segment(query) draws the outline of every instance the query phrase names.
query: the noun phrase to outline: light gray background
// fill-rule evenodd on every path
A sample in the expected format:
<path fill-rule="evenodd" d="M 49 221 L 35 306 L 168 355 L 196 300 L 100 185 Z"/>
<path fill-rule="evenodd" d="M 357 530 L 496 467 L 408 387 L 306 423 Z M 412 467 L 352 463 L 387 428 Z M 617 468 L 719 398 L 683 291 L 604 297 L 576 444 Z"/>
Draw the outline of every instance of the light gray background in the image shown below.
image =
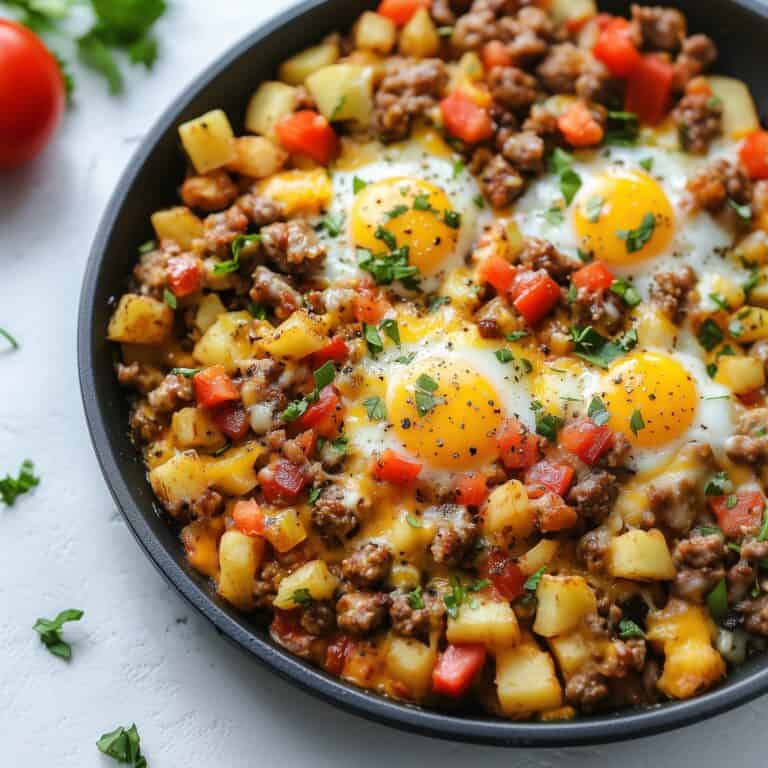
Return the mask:
<path fill-rule="evenodd" d="M 291 5 L 291 0 L 173 0 L 173 8 L 159 25 L 163 53 L 152 75 L 131 74 L 125 97 L 109 98 L 101 81 L 78 69 L 77 107 L 68 113 L 54 145 L 37 162 L 21 172 L 0 177 L 0 324 L 17 335 L 23 347 L 17 353 L 0 353 L 0 475 L 17 469 L 23 458 L 33 458 L 43 479 L 40 488 L 0 514 L 0 764 L 9 768 L 104 768 L 113 763 L 99 754 L 93 743 L 102 732 L 136 720 L 151 768 L 200 768 L 381 766 L 463 768 L 474 766 L 593 768 L 597 765 L 648 766 L 694 765 L 706 768 L 732 763 L 749 768 L 766 765 L 768 698 L 680 732 L 623 745 L 565 750 L 504 750 L 443 743 L 397 732 L 342 713 L 284 683 L 224 640 L 173 592 L 141 552 L 117 512 L 100 475 L 86 431 L 78 393 L 75 344 L 76 314 L 82 274 L 95 229 L 116 181 L 142 137 L 173 96 L 220 53 L 270 15 Z M 65 629 L 75 651 L 70 665 L 48 654 L 30 627 L 38 616 L 50 617 L 69 606 L 85 609 L 85 620 Z"/>

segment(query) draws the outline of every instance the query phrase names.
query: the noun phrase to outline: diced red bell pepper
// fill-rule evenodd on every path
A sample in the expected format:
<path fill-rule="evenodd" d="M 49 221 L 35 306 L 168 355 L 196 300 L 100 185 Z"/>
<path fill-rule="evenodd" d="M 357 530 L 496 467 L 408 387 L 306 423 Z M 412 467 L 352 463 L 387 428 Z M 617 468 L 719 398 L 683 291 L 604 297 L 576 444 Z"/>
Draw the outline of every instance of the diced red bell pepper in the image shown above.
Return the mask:
<path fill-rule="evenodd" d="M 558 127 L 565 139 L 571 146 L 579 148 L 598 145 L 603 140 L 604 130 L 602 126 L 594 117 L 585 103 L 579 100 L 575 102 L 564 111 L 558 118 Z"/>
<path fill-rule="evenodd" d="M 540 444 L 538 436 L 532 432 L 516 418 L 510 418 L 504 422 L 496 438 L 500 453 L 500 458 L 507 469 L 525 469 L 532 466 L 539 460 Z"/>
<path fill-rule="evenodd" d="M 762 493 L 758 491 L 740 491 L 733 494 L 714 497 L 710 497 L 709 501 L 713 512 L 717 518 L 719 526 L 727 537 L 736 537 L 746 533 L 754 532 L 761 525 L 766 507 L 766 502 Z"/>
<path fill-rule="evenodd" d="M 488 111 L 474 102 L 468 95 L 458 89 L 440 102 L 441 111 L 444 125 L 449 134 L 460 139 L 468 144 L 474 144 L 489 138 L 493 133 L 493 125 Z"/>
<path fill-rule="evenodd" d="M 355 650 L 355 643 L 353 639 L 347 635 L 340 634 L 334 637 L 327 646 L 325 660 L 325 668 L 328 673 L 338 677 L 342 675 L 346 661 L 349 656 Z"/>
<path fill-rule="evenodd" d="M 318 400 L 310 405 L 304 413 L 296 422 L 297 427 L 301 430 L 313 429 L 320 435 L 331 438 L 337 434 L 340 423 L 340 400 L 338 392 L 332 385 L 328 385 L 320 391 Z"/>
<path fill-rule="evenodd" d="M 481 56 L 486 72 L 495 67 L 505 67 L 512 65 L 512 56 L 506 45 L 500 41 L 496 40 L 492 40 L 484 45 Z"/>
<path fill-rule="evenodd" d="M 428 9 L 431 5 L 432 0 L 382 0 L 377 10 L 378 14 L 390 19 L 398 26 L 402 26 L 406 24 L 419 9 L 424 8 Z"/>
<path fill-rule="evenodd" d="M 336 154 L 339 146 L 338 138 L 333 128 L 325 117 L 312 110 L 302 110 L 285 116 L 277 122 L 275 128 L 279 142 L 285 149 L 292 153 L 306 155 L 319 164 L 327 165 Z"/>
<path fill-rule="evenodd" d="M 322 348 L 310 356 L 311 363 L 314 369 L 318 368 L 326 362 L 330 361 L 338 363 L 344 362 L 347 358 L 349 354 L 349 348 L 345 340 L 342 336 L 335 336 Z"/>
<path fill-rule="evenodd" d="M 512 303 L 529 325 L 535 325 L 548 314 L 560 299 L 560 289 L 557 283 L 545 273 L 537 273 L 537 278 L 528 282 Z"/>
<path fill-rule="evenodd" d="M 762 388 L 758 388 L 737 395 L 739 401 L 746 406 L 751 407 L 756 405 L 762 401 L 764 397 Z"/>
<path fill-rule="evenodd" d="M 166 274 L 169 288 L 175 296 L 181 298 L 192 294 L 200 290 L 202 279 L 202 271 L 200 261 L 189 254 L 184 254 L 167 259 Z"/>
<path fill-rule="evenodd" d="M 619 17 L 615 17 L 602 24 L 600 33 L 593 49 L 593 55 L 606 66 L 613 75 L 619 77 L 627 77 L 639 66 L 641 58 L 633 39 L 633 31 L 631 23 L 626 19 Z"/>
<path fill-rule="evenodd" d="M 544 533 L 565 530 L 574 526 L 578 520 L 578 515 L 576 509 L 566 504 L 561 496 L 552 492 L 546 492 L 538 505 L 538 521 L 539 529 Z"/>
<path fill-rule="evenodd" d="M 249 421 L 247 413 L 241 403 L 227 403 L 215 409 L 212 413 L 212 418 L 217 427 L 231 440 L 235 441 L 240 440 L 245 437 L 249 430 Z"/>
<path fill-rule="evenodd" d="M 310 633 L 306 632 L 301 625 L 300 620 L 300 611 L 296 610 L 290 610 L 274 609 L 273 619 L 269 627 L 270 633 L 275 641 L 288 648 L 297 647 L 297 644 L 304 643 L 313 637 Z"/>
<path fill-rule="evenodd" d="M 501 549 L 493 549 L 488 558 L 487 574 L 497 592 L 505 599 L 511 602 L 515 600 L 523 594 L 526 576 L 514 560 Z"/>
<path fill-rule="evenodd" d="M 674 69 L 672 64 L 664 57 L 658 54 L 647 54 L 642 57 L 640 65 L 636 67 L 628 78 L 625 94 L 625 110 L 637 114 L 641 122 L 651 125 L 657 125 L 668 113 L 672 97 L 672 88 L 674 77 Z"/>
<path fill-rule="evenodd" d="M 307 478 L 301 468 L 284 459 L 278 459 L 262 469 L 258 474 L 258 478 L 263 495 L 269 503 L 291 503 L 297 498 L 307 483 Z"/>
<path fill-rule="evenodd" d="M 543 460 L 534 465 L 525 474 L 525 484 L 534 488 L 541 487 L 564 497 L 574 477 L 574 468 L 565 463 Z"/>
<path fill-rule="evenodd" d="M 201 407 L 210 409 L 240 399 L 240 394 L 222 365 L 213 365 L 195 374 L 192 381 L 197 402 Z"/>
<path fill-rule="evenodd" d="M 438 658 L 432 674 L 432 689 L 437 693 L 453 697 L 460 697 L 469 689 L 473 681 L 484 665 L 487 651 L 483 644 L 450 644 Z"/>
<path fill-rule="evenodd" d="M 595 293 L 600 291 L 609 290 L 614 280 L 614 276 L 605 264 L 600 261 L 594 261 L 573 273 L 572 277 L 572 281 L 577 288 L 582 288 L 591 293 Z"/>
<path fill-rule="evenodd" d="M 460 478 L 456 490 L 456 502 L 461 505 L 479 507 L 485 500 L 489 494 L 486 478 L 482 475 L 475 473 L 468 473 Z"/>
<path fill-rule="evenodd" d="M 398 485 L 403 485 L 414 481 L 421 472 L 422 464 L 411 460 L 391 449 L 386 449 L 373 466 L 373 475 L 378 480 Z"/>
<path fill-rule="evenodd" d="M 583 418 L 568 422 L 560 432 L 559 439 L 561 446 L 581 459 L 587 464 L 592 465 L 612 447 L 614 436 L 611 430 L 606 427 L 595 424 L 591 419 Z"/>
<path fill-rule="evenodd" d="M 768 179 L 768 131 L 754 131 L 746 137 L 740 149 L 740 160 L 751 179 L 758 180 Z"/>
<path fill-rule="evenodd" d="M 264 536 L 264 512 L 258 503 L 252 499 L 247 500 L 239 500 L 234 506 L 232 513 L 234 527 L 240 532 L 250 536 Z"/>
<path fill-rule="evenodd" d="M 355 296 L 353 300 L 353 309 L 355 317 L 358 322 L 364 322 L 370 324 L 377 324 L 392 307 L 388 300 L 380 295 L 377 291 L 363 288 Z"/>
<path fill-rule="evenodd" d="M 478 273 L 478 279 L 480 283 L 488 283 L 501 295 L 506 294 L 512 286 L 516 272 L 515 268 L 502 256 L 495 255 L 491 255 L 479 266 Z"/>

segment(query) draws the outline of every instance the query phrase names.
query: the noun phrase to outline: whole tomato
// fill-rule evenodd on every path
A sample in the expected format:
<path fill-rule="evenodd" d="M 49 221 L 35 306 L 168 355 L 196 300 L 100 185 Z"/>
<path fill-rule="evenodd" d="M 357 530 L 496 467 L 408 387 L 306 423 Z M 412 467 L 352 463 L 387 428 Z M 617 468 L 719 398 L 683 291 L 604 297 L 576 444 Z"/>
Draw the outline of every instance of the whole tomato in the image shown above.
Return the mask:
<path fill-rule="evenodd" d="M 65 89 L 62 74 L 54 57 L 37 36 L 21 25 L 11 21 L 0 19 L 0 169 L 11 168 L 23 164 L 38 154 L 46 145 L 60 120 L 65 104 Z"/>

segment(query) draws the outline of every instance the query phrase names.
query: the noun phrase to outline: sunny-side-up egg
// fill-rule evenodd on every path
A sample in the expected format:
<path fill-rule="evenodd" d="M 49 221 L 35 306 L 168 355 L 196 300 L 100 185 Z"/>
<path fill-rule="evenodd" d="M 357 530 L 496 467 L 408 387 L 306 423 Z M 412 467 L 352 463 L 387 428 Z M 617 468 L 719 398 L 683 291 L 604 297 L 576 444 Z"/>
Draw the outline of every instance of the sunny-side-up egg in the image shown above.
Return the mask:
<path fill-rule="evenodd" d="M 359 276 L 360 248 L 376 255 L 407 247 L 409 265 L 417 268 L 421 289 L 430 293 L 438 288 L 443 277 L 462 263 L 477 237 L 478 219 L 481 213 L 476 202 L 480 197 L 476 182 L 457 160 L 449 148 L 434 131 L 426 131 L 404 142 L 387 145 L 376 143 L 345 143 L 343 153 L 331 170 L 333 197 L 327 216 L 337 225 L 338 234 L 331 236 L 327 231 L 321 235 L 328 253 L 325 269 L 329 279 L 338 280 Z"/>

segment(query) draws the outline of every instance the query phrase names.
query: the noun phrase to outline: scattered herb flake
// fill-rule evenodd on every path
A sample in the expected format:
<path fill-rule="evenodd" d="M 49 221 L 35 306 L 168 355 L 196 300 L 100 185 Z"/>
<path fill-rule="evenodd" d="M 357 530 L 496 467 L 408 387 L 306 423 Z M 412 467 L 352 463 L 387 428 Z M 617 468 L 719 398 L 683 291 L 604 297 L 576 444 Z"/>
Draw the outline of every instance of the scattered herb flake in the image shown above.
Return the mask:
<path fill-rule="evenodd" d="M 363 189 L 368 186 L 368 182 L 364 180 L 357 176 L 353 176 L 353 193 L 356 195 Z"/>
<path fill-rule="evenodd" d="M 545 571 L 545 566 L 541 566 L 535 573 L 528 577 L 524 584 L 524 588 L 526 591 L 533 592 L 537 590 L 541 578 Z"/>
<path fill-rule="evenodd" d="M 640 431 L 646 427 L 645 423 L 642 415 L 639 409 L 635 409 L 632 414 L 630 418 L 629 426 L 634 435 L 637 436 Z"/>
<path fill-rule="evenodd" d="M 398 324 L 394 318 L 388 318 L 380 322 L 379 329 L 396 344 L 399 346 L 401 343 Z"/>
<path fill-rule="evenodd" d="M 446 296 L 433 296 L 429 301 L 427 305 L 428 312 L 433 313 L 442 306 L 450 304 L 450 297 Z"/>
<path fill-rule="evenodd" d="M 625 241 L 627 253 L 634 253 L 642 249 L 649 241 L 653 235 L 656 224 L 655 216 L 649 212 L 644 215 L 640 225 L 637 228 L 629 230 L 618 230 L 616 234 L 618 238 Z"/>
<path fill-rule="evenodd" d="M 495 356 L 498 361 L 505 364 L 511 362 L 514 358 L 512 352 L 508 349 L 504 348 L 500 348 L 495 351 Z"/>
<path fill-rule="evenodd" d="M 642 159 L 639 163 L 641 167 L 645 170 L 650 173 L 652 171 L 654 163 L 654 158 L 649 156 L 649 157 Z"/>
<path fill-rule="evenodd" d="M 407 523 L 413 528 L 419 529 L 423 527 L 423 524 L 421 520 L 410 514 L 405 516 Z"/>
<path fill-rule="evenodd" d="M 374 234 L 375 238 L 384 242 L 387 247 L 393 252 L 397 247 L 396 238 L 392 232 L 381 226 L 378 226 Z"/>
<path fill-rule="evenodd" d="M 512 331 L 505 334 L 505 340 L 512 342 L 519 340 L 528 336 L 528 331 Z"/>
<path fill-rule="evenodd" d="M 425 605 L 423 598 L 421 586 L 417 586 L 407 594 L 407 600 L 410 607 L 414 610 L 424 609 Z"/>
<path fill-rule="evenodd" d="M 460 228 L 461 224 L 461 215 L 459 212 L 451 210 L 444 211 L 443 219 L 446 225 L 451 228 L 456 229 Z"/>
<path fill-rule="evenodd" d="M 709 611 L 714 619 L 719 620 L 727 614 L 728 610 L 727 587 L 725 579 L 723 577 L 714 589 L 707 595 L 706 600 Z"/>
<path fill-rule="evenodd" d="M 165 304 L 171 308 L 171 309 L 176 310 L 178 305 L 177 298 L 169 288 L 165 286 L 163 296 Z"/>
<path fill-rule="evenodd" d="M 342 231 L 344 219 L 343 214 L 334 215 L 329 213 L 324 216 L 321 221 L 321 225 L 328 235 L 333 238 L 337 237 Z"/>
<path fill-rule="evenodd" d="M 485 208 L 485 200 L 481 194 L 476 194 L 472 199 L 474 204 L 476 208 L 481 209 Z"/>
<path fill-rule="evenodd" d="M 602 399 L 598 396 L 594 396 L 588 406 L 587 415 L 591 418 L 593 422 L 599 426 L 605 425 L 610 420 L 610 415 Z"/>
<path fill-rule="evenodd" d="M 375 358 L 383 349 L 383 342 L 375 325 L 363 323 L 363 335 L 370 353 Z"/>
<path fill-rule="evenodd" d="M 740 204 L 736 201 L 730 198 L 728 200 L 728 204 L 737 214 L 740 218 L 746 221 L 751 220 L 753 215 L 751 204 Z"/>
<path fill-rule="evenodd" d="M 241 254 L 243 249 L 247 246 L 261 241 L 261 237 L 258 233 L 248 235 L 239 235 L 231 242 L 231 252 L 232 258 L 226 261 L 220 262 L 214 265 L 213 270 L 213 274 L 227 274 L 239 271 Z"/>
<path fill-rule="evenodd" d="M 452 174 L 453 180 L 457 178 L 464 172 L 466 168 L 465 163 L 460 159 L 455 161 L 453 165 L 453 170 Z"/>
<path fill-rule="evenodd" d="M 156 249 L 157 245 L 156 241 L 152 239 L 147 241 L 138 247 L 138 251 L 140 255 L 144 255 Z"/>
<path fill-rule="evenodd" d="M 321 487 L 317 486 L 313 486 L 309 489 L 308 496 L 308 502 L 311 506 L 315 504 L 319 498 L 322 491 Z"/>
<path fill-rule="evenodd" d="M 707 351 L 711 351 L 723 341 L 723 334 L 719 326 L 711 318 L 707 318 L 701 325 L 698 331 L 697 337 L 699 342 Z"/>
<path fill-rule="evenodd" d="M 622 298 L 627 306 L 634 307 L 641 303 L 642 299 L 636 288 L 625 278 L 622 277 L 614 280 L 611 286 L 611 291 L 615 294 Z"/>
<path fill-rule="evenodd" d="M 564 216 L 563 211 L 560 207 L 553 206 L 543 213 L 541 215 L 550 226 L 557 227 L 561 225 L 564 221 Z"/>
<path fill-rule="evenodd" d="M 304 607 L 309 606 L 312 602 L 312 597 L 308 588 L 301 588 L 296 590 L 291 594 L 291 599 L 294 604 Z"/>
<path fill-rule="evenodd" d="M 588 220 L 592 223 L 596 223 L 599 221 L 605 202 L 605 198 L 600 196 L 591 196 L 586 202 L 586 213 Z"/>
<path fill-rule="evenodd" d="M 332 361 L 328 361 L 319 368 L 314 371 L 313 376 L 315 383 L 315 387 L 318 392 L 330 384 L 331 384 L 335 377 L 336 371 Z"/>
<path fill-rule="evenodd" d="M 376 421 L 386 419 L 386 407 L 383 399 L 379 396 L 372 396 L 363 400 L 363 405 L 366 409 L 369 420 Z"/>
<path fill-rule="evenodd" d="M 6 330 L 0 327 L 0 336 L 6 339 L 13 349 L 19 349 L 19 344 L 17 340 Z"/>
<path fill-rule="evenodd" d="M 40 478 L 34 475 L 34 464 L 29 459 L 22 462 L 18 475 L 15 479 L 8 474 L 0 480 L 0 497 L 5 505 L 9 506 L 13 505 L 19 496 L 29 491 L 40 483 Z"/>
<path fill-rule="evenodd" d="M 119 727 L 113 731 L 102 735 L 96 743 L 99 751 L 120 763 L 127 764 L 133 768 L 147 768 L 147 763 L 140 750 L 140 739 L 136 725 L 132 724 L 129 728 Z"/>
<path fill-rule="evenodd" d="M 174 368 L 169 372 L 173 375 L 177 375 L 182 376 L 186 378 L 192 378 L 203 369 L 197 368 Z"/>
<path fill-rule="evenodd" d="M 68 622 L 79 621 L 85 613 L 81 610 L 75 609 L 70 609 L 60 612 L 53 620 L 38 618 L 33 627 L 40 636 L 40 640 L 52 654 L 67 660 L 71 659 L 71 646 L 61 638 L 61 633 L 64 623 Z"/>
<path fill-rule="evenodd" d="M 633 638 L 644 638 L 645 634 L 642 628 L 635 622 L 630 619 L 625 618 L 620 621 L 618 626 L 620 639 L 625 640 Z"/>
<path fill-rule="evenodd" d="M 723 471 L 719 471 L 710 478 L 705 488 L 705 496 L 722 496 L 731 490 L 731 483 L 727 473 Z"/>
<path fill-rule="evenodd" d="M 559 187 L 567 206 L 570 205 L 582 185 L 581 177 L 570 167 L 560 174 Z"/>

